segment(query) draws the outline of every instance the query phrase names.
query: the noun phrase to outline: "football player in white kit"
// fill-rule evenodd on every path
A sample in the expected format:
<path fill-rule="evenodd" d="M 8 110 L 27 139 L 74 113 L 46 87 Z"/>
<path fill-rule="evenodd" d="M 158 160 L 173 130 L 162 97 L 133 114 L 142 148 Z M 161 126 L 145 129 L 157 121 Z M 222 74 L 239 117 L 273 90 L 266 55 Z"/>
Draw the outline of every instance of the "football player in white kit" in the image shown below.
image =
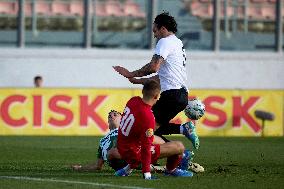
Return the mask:
<path fill-rule="evenodd" d="M 165 138 L 161 135 L 178 134 L 184 134 L 192 143 L 195 149 L 199 149 L 199 139 L 196 133 L 194 124 L 192 122 L 188 122 L 180 125 L 180 124 L 169 123 L 178 113 L 184 110 L 188 102 L 188 92 L 186 86 L 187 79 L 186 70 L 186 56 L 182 41 L 176 37 L 175 33 L 177 32 L 177 24 L 174 17 L 170 16 L 169 13 L 164 12 L 156 16 L 153 25 L 153 30 L 154 36 L 158 39 L 153 56 L 150 62 L 141 68 L 131 72 L 127 69 L 121 66 L 114 66 L 113 68 L 120 74 L 129 79 L 130 82 L 134 84 L 143 84 L 150 79 L 154 79 L 160 82 L 161 88 L 161 94 L 160 98 L 152 108 L 156 122 L 155 135 L 160 136 L 165 140 L 169 141 Z M 158 74 L 148 78 L 143 78 L 143 77 L 154 73 Z"/>

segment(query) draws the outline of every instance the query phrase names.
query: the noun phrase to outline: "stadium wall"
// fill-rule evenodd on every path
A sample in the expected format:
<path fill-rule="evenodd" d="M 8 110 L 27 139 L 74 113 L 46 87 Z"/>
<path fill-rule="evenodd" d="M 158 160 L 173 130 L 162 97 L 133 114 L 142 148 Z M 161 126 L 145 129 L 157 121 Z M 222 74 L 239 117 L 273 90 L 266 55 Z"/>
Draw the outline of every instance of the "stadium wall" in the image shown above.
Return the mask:
<path fill-rule="evenodd" d="M 43 76 L 45 87 L 71 87 L 80 88 L 84 87 L 107 88 L 136 88 L 139 86 L 131 84 L 125 79 L 113 71 L 112 66 L 117 65 L 123 65 L 131 70 L 139 68 L 149 61 L 152 55 L 152 51 L 142 50 L 112 50 L 92 49 L 88 50 L 80 49 L 0 49 L 0 87 L 33 87 L 33 77 L 38 74 Z M 252 53 L 246 52 L 224 52 L 220 53 L 206 52 L 193 52 L 187 51 L 187 70 L 189 78 L 188 87 L 194 89 L 284 89 L 284 55 L 271 52 L 256 52 Z"/>
<path fill-rule="evenodd" d="M 106 115 L 110 109 L 123 110 L 125 104 L 130 97 L 136 95 L 141 95 L 141 91 L 138 86 L 130 84 L 126 79 L 114 72 L 112 65 L 123 65 L 131 70 L 141 67 L 149 60 L 152 54 L 150 51 L 112 50 L 103 50 L 99 49 L 85 50 L 68 49 L 70 50 L 56 49 L 49 50 L 43 49 L 5 49 L 0 51 L 0 135 L 101 135 L 108 132 Z M 188 53 L 188 60 L 187 64 L 189 78 L 190 96 L 202 99 L 206 106 L 206 114 L 196 123 L 198 132 L 202 136 L 283 136 L 284 116 L 284 78 L 283 55 L 274 53 L 195 53 Z M 266 121 L 264 129 L 261 122 L 254 114 L 257 109 L 272 112 L 275 116 L 274 121 Z M 33 89 L 33 77 L 38 74 L 44 76 L 44 89 Z M 188 121 L 184 114 L 180 113 L 173 121 L 177 123 Z"/>

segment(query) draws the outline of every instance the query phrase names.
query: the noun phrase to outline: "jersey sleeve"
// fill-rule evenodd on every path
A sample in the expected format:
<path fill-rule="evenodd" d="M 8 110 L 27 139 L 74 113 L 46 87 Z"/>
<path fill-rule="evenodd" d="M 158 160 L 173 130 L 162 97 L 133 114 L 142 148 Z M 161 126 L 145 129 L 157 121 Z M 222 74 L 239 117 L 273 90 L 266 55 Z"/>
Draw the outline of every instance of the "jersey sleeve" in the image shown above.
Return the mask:
<path fill-rule="evenodd" d="M 155 53 L 157 55 L 161 56 L 165 60 L 168 56 L 170 52 L 170 47 L 165 39 L 163 39 L 163 38 L 159 40 L 156 46 L 154 54 Z"/>
<path fill-rule="evenodd" d="M 151 156 L 151 147 L 153 142 L 154 136 L 153 134 L 155 125 L 155 120 L 153 115 L 151 114 L 153 113 L 148 113 L 150 114 L 145 117 L 145 121 L 142 123 L 146 123 L 142 126 L 142 132 L 143 132 L 141 136 L 141 155 L 142 171 L 143 173 L 150 172 Z"/>

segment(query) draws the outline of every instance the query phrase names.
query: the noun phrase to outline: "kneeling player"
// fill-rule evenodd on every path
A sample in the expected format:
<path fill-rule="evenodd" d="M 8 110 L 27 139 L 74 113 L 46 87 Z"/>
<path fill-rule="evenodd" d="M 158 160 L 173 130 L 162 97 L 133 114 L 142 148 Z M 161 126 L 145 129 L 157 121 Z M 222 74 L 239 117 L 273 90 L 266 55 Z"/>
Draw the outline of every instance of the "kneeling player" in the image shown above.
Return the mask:
<path fill-rule="evenodd" d="M 85 165 L 77 164 L 71 166 L 74 170 L 79 171 L 92 171 L 101 170 L 105 162 L 106 162 L 110 165 L 109 166 L 116 170 L 120 169 L 127 165 L 127 163 L 123 160 L 122 160 L 120 155 L 116 147 L 117 141 L 118 130 L 119 124 L 121 120 L 121 113 L 117 111 L 113 110 L 111 110 L 108 115 L 108 123 L 110 131 L 107 135 L 100 139 L 99 147 L 97 153 L 97 160 L 96 162 Z M 159 171 L 163 171 L 164 168 L 151 165 L 153 166 L 150 167 L 154 170 Z M 161 138 L 157 137 L 155 137 L 155 142 L 158 143 L 164 143 L 164 142 Z"/>
<path fill-rule="evenodd" d="M 140 163 L 142 163 L 142 171 L 145 179 L 152 179 L 150 171 L 150 164 L 155 163 L 158 159 L 167 157 L 167 161 L 165 175 L 188 177 L 194 176 L 192 172 L 180 169 L 177 168 L 181 160 L 184 151 L 184 147 L 182 143 L 177 141 L 174 141 L 159 145 L 153 144 L 154 135 L 152 134 L 155 127 L 155 119 L 151 109 L 154 104 L 156 103 L 160 96 L 160 84 L 153 80 L 149 80 L 144 85 L 142 90 L 143 98 L 137 96 L 132 98 L 128 101 L 124 110 L 118 133 L 118 142 L 117 146 L 120 156 L 129 164 L 116 172 L 116 176 L 126 176 L 130 174 L 132 170 L 137 168 Z"/>
<path fill-rule="evenodd" d="M 121 159 L 121 157 L 116 147 L 118 131 L 119 124 L 121 120 L 121 113 L 112 109 L 108 114 L 108 123 L 110 131 L 107 135 L 100 139 L 99 146 L 97 152 L 97 158 L 96 162 L 85 165 L 78 164 L 72 165 L 72 168 L 77 171 L 94 171 L 101 170 L 105 162 L 107 162 L 109 166 L 116 170 L 120 169 L 127 165 L 125 161 Z M 186 169 L 188 168 L 194 172 L 202 172 L 204 171 L 203 167 L 196 163 L 189 163 L 189 167 L 186 162 L 187 161 L 182 161 L 180 167 L 182 169 Z M 165 166 L 156 166 L 151 163 L 151 171 L 161 172 L 165 172 Z M 183 159 L 187 159 L 191 160 L 193 156 L 193 152 L 186 150 L 184 152 Z M 154 136 L 154 144 L 162 144 L 166 142 L 163 139 L 157 136 Z"/>

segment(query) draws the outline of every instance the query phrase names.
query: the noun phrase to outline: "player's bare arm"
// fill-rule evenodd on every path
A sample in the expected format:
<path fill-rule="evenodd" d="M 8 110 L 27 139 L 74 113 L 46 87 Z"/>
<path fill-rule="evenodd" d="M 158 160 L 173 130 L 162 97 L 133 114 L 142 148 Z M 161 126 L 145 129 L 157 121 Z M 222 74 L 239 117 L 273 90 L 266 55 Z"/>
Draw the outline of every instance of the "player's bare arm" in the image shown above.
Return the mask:
<path fill-rule="evenodd" d="M 136 70 L 132 72 L 135 78 L 136 77 L 141 77 L 149 75 L 153 73 L 155 73 L 160 69 L 160 65 L 164 62 L 164 59 L 160 56 L 155 54 L 155 56 L 154 54 L 150 62 L 150 63 L 147 64 L 140 69 L 138 70 Z"/>
<path fill-rule="evenodd" d="M 151 62 L 142 67 L 141 69 L 131 72 L 127 69 L 121 66 L 113 66 L 114 70 L 116 71 L 123 76 L 127 78 L 140 77 L 146 76 L 151 74 L 154 73 L 155 73 L 159 70 L 160 66 L 164 61 L 164 60 L 161 56 L 154 54 L 156 55 L 153 55 Z"/>
<path fill-rule="evenodd" d="M 78 171 L 94 171 L 101 170 L 104 164 L 104 160 L 100 158 L 94 163 L 92 163 L 85 165 L 81 166 L 83 165 L 76 164 L 71 166 L 73 170 Z"/>
<path fill-rule="evenodd" d="M 101 170 L 104 164 L 104 160 L 101 158 L 99 158 L 99 160 L 98 158 L 94 167 L 94 170 Z"/>
<path fill-rule="evenodd" d="M 156 76 L 153 76 L 149 78 L 128 78 L 131 83 L 134 84 L 143 84 L 143 85 L 149 80 L 154 80 L 158 82 L 159 84 L 159 79 L 158 75 L 154 75 Z"/>
<path fill-rule="evenodd" d="M 127 78 L 131 78 L 134 77 L 133 73 L 126 69 L 126 68 L 119 66 L 113 66 L 114 70 L 116 71 L 123 76 Z"/>

